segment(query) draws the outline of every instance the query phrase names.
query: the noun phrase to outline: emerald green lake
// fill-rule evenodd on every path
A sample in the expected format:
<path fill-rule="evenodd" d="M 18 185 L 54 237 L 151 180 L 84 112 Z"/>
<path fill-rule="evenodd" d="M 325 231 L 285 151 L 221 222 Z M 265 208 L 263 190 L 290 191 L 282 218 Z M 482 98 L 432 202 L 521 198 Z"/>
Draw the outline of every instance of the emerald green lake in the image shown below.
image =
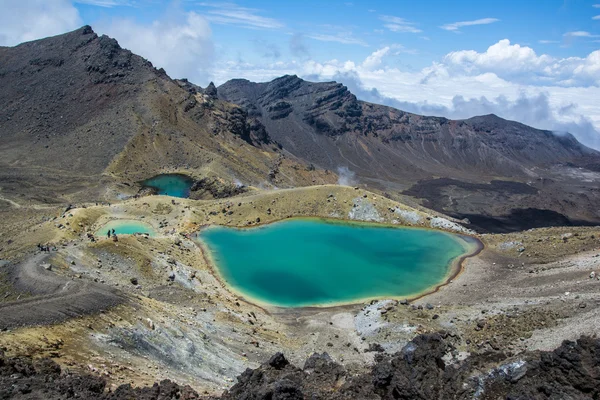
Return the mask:
<path fill-rule="evenodd" d="M 101 237 L 105 236 L 106 238 L 108 230 L 114 230 L 116 235 L 130 234 L 141 233 L 145 233 L 151 236 L 155 236 L 156 234 L 155 230 L 148 224 L 140 221 L 134 220 L 112 220 L 106 224 L 96 232 L 96 235 Z"/>
<path fill-rule="evenodd" d="M 280 222 L 249 229 L 239 229 L 224 227 L 212 227 L 201 231 L 199 237 L 209 251 L 211 259 L 223 279 L 239 294 L 262 303 L 288 307 L 312 306 L 354 302 L 372 298 L 414 296 L 443 283 L 460 257 L 475 250 L 478 246 L 469 239 L 439 231 L 409 228 L 380 227 L 363 224 L 345 224 L 322 220 L 299 219 Z"/>
<path fill-rule="evenodd" d="M 142 182 L 142 186 L 155 189 L 159 195 L 164 195 L 182 198 L 188 198 L 190 194 L 190 190 L 194 182 L 190 177 L 180 174 L 165 174 L 161 175 L 158 175 Z"/>

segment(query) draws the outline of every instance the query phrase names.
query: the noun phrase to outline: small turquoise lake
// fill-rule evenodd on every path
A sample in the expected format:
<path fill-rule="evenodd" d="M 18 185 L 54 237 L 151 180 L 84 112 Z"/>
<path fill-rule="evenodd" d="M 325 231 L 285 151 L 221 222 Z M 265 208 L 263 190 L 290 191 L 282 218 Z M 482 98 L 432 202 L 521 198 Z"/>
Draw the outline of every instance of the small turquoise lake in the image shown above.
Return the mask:
<path fill-rule="evenodd" d="M 150 225 L 141 221 L 135 220 L 111 220 L 96 232 L 96 235 L 102 237 L 102 236 L 106 237 L 108 230 L 114 230 L 116 235 L 120 235 L 141 233 L 145 233 L 151 236 L 156 236 L 156 231 Z"/>
<path fill-rule="evenodd" d="M 318 306 L 355 302 L 367 299 L 389 297 L 410 297 L 426 292 L 445 282 L 456 269 L 460 258 L 474 252 L 478 247 L 476 240 L 440 231 L 410 228 L 382 227 L 364 224 L 346 224 L 326 220 L 299 219 L 284 221 L 248 229 L 240 229 L 224 227 L 211 227 L 200 232 L 199 236 L 221 278 L 236 292 L 250 300 L 272 305 L 287 307 Z"/>
<path fill-rule="evenodd" d="M 156 190 L 158 195 L 164 195 L 182 198 L 188 198 L 190 194 L 190 190 L 194 182 L 194 180 L 188 176 L 180 174 L 162 174 L 146 180 L 141 183 L 143 187 L 148 187 Z"/>

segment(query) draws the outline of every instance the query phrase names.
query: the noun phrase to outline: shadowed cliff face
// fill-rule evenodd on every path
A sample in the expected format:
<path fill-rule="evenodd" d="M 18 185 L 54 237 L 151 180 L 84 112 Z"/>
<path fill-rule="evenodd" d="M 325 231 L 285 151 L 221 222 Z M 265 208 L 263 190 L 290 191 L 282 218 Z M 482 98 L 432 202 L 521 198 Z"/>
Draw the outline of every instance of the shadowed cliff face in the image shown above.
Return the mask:
<path fill-rule="evenodd" d="M 530 226 L 511 219 L 514 210 L 527 209 L 549 210 L 559 214 L 569 221 L 599 222 L 600 218 L 595 202 L 600 201 L 597 180 L 600 176 L 594 169 L 600 158 L 600 153 L 583 146 L 571 135 L 558 136 L 549 131 L 540 130 L 492 115 L 481 116 L 463 120 L 454 120 L 416 115 L 392 108 L 360 101 L 342 85 L 334 82 L 316 83 L 305 81 L 295 76 L 285 76 L 266 83 L 253 83 L 246 80 L 231 80 L 218 88 L 218 97 L 239 105 L 247 111 L 250 119 L 255 119 L 265 126 L 267 134 L 287 151 L 316 165 L 333 170 L 344 167 L 355 173 L 361 183 L 387 191 L 399 193 L 417 185 L 405 194 L 423 199 L 427 205 L 441 212 L 462 216 L 481 215 L 492 218 L 509 219 L 508 223 L 475 221 L 474 226 L 483 230 L 512 230 Z M 525 190 L 504 192 L 490 181 L 521 182 Z M 579 176 L 572 171 L 578 169 L 595 178 Z M 442 182 L 437 178 L 450 178 Z"/>
<path fill-rule="evenodd" d="M 238 377 L 238 382 L 219 399 L 286 399 L 290 400 L 313 399 L 411 399 L 487 399 L 508 398 L 531 399 L 591 399 L 600 395 L 600 340 L 583 337 L 576 342 L 566 341 L 553 352 L 526 353 L 517 359 L 507 358 L 501 350 L 494 353 L 471 356 L 461 362 L 451 356 L 455 339 L 442 333 L 417 336 L 395 355 L 378 354 L 371 371 L 361 374 L 351 373 L 324 353 L 312 355 L 301 368 L 291 365 L 282 354 L 278 353 L 257 369 L 248 369 Z M 209 398 L 198 394 L 188 386 L 183 387 L 166 380 L 149 387 L 133 388 L 129 385 L 122 385 L 112 392 L 106 392 L 107 384 L 103 378 L 71 373 L 61 373 L 60 367 L 49 359 L 5 358 L 0 350 L 0 395 L 4 398 L 37 398 L 41 396 L 49 400 L 70 397 L 113 399 L 129 399 L 133 398 L 156 399 L 176 398 L 185 399 Z M 379 351 L 376 345 L 372 351 Z"/>

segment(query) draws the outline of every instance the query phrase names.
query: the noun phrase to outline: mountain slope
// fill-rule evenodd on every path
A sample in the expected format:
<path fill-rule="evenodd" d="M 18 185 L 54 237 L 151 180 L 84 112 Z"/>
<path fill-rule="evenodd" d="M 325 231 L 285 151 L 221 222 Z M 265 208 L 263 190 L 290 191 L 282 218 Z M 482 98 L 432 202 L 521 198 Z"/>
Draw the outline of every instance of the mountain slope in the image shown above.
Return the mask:
<path fill-rule="evenodd" d="M 594 204 L 600 200 L 597 183 L 590 179 L 581 177 L 577 167 L 598 164 L 600 154 L 582 145 L 570 133 L 562 136 L 490 115 L 458 120 L 416 115 L 389 107 L 360 101 L 342 85 L 334 82 L 316 83 L 305 81 L 295 76 L 285 76 L 266 83 L 255 83 L 240 79 L 231 80 L 218 88 L 218 97 L 244 107 L 249 116 L 264 125 L 269 136 L 282 145 L 284 150 L 321 167 L 334 170 L 345 166 L 355 173 L 362 183 L 391 193 L 400 192 L 423 199 L 426 205 L 458 217 L 482 215 L 492 218 L 510 216 L 515 209 L 541 209 L 567 215 L 566 222 L 600 221 L 600 212 Z M 492 220 L 482 223 L 495 230 L 509 230 L 544 225 L 544 216 L 534 212 L 529 214 L 533 220 L 514 224 Z M 492 184 L 497 180 L 518 182 L 507 193 L 504 189 L 505 184 Z M 600 178 L 598 172 L 588 171 L 593 177 Z"/>
<path fill-rule="evenodd" d="M 27 192 L 26 197 L 48 202 L 62 196 L 62 201 L 75 198 L 100 199 L 106 197 L 105 188 L 116 182 L 133 183 L 165 170 L 184 170 L 199 176 L 213 176 L 255 185 L 265 182 L 284 186 L 323 182 L 318 176 L 321 172 L 301 174 L 306 168 L 291 169 L 300 161 L 285 158 L 270 141 L 262 126 L 247 121 L 246 114 L 240 107 L 217 100 L 211 91 L 206 92 L 183 81 L 172 81 L 163 70 L 157 70 L 146 60 L 120 47 L 114 39 L 97 35 L 87 26 L 70 33 L 0 49 L 0 178 L 3 192 L 12 196 Z M 269 175 L 274 169 L 286 172 L 274 177 Z"/>
<path fill-rule="evenodd" d="M 343 85 L 334 82 L 318 83 L 307 82 L 295 76 L 285 76 L 268 83 L 254 83 L 244 80 L 231 80 L 218 88 L 219 97 L 248 109 L 249 115 L 259 118 L 271 136 L 291 152 L 327 168 L 333 169 L 339 166 L 346 166 L 366 176 L 389 176 L 390 180 L 414 173 L 421 177 L 443 174 L 447 175 L 451 169 L 468 176 L 521 176 L 532 175 L 531 168 L 545 164 L 577 159 L 594 152 L 579 143 L 571 136 L 558 137 L 550 132 L 536 129 L 491 115 L 456 121 L 435 117 L 426 117 L 405 112 L 388 107 L 359 101 Z"/>

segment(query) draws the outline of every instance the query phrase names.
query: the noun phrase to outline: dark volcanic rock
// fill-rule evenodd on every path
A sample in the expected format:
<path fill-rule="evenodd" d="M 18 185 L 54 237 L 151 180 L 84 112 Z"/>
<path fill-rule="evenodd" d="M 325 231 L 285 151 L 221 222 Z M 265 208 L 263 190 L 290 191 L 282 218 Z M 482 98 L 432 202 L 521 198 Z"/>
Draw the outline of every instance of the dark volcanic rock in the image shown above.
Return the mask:
<path fill-rule="evenodd" d="M 600 390 L 600 339 L 583 338 L 576 342 L 564 342 L 562 346 L 553 352 L 524 354 L 521 359 L 505 361 L 485 372 L 480 372 L 486 360 L 479 355 L 447 366 L 443 358 L 452 349 L 452 345 L 441 334 L 419 335 L 400 352 L 392 356 L 380 356 L 369 374 L 349 376 L 343 367 L 333 361 L 325 354 L 311 356 L 302 371 L 290 365 L 277 370 L 267 363 L 256 370 L 247 370 L 232 389 L 223 395 L 223 399 L 253 399 L 276 398 L 277 388 L 284 388 L 289 398 L 320 399 L 423 399 L 495 399 L 499 398 L 530 399 L 570 398 L 575 399 L 596 398 Z"/>
<path fill-rule="evenodd" d="M 593 202 L 591 198 L 584 198 L 580 196 L 578 200 L 572 201 L 573 195 L 566 190 L 553 184 L 539 186 L 534 184 L 511 181 L 492 180 L 488 183 L 471 183 L 448 178 L 439 178 L 419 181 L 409 189 L 404 191 L 403 194 L 425 199 L 422 205 L 445 213 L 460 220 L 465 219 L 469 221 L 466 226 L 479 232 L 503 233 L 552 226 L 597 225 L 596 219 L 589 220 L 581 219 L 579 212 L 573 217 L 569 217 L 562 212 L 574 211 L 568 206 L 577 203 L 580 211 L 590 206 Z M 472 213 L 484 199 L 488 206 L 483 213 Z M 448 197 L 463 198 L 460 204 L 453 202 L 452 206 L 448 207 Z M 528 204 L 525 199 L 531 199 L 530 204 L 535 207 L 523 207 Z M 558 207 L 561 212 L 553 211 L 551 207 Z M 515 204 L 510 206 L 511 201 Z"/>
<path fill-rule="evenodd" d="M 33 360 L 29 358 L 12 358 L 4 357 L 0 352 L 0 399 L 44 399 L 49 400 L 71 398 L 123 400 L 128 399 L 144 399 L 148 400 L 171 399 L 197 399 L 201 397 L 188 386 L 182 387 L 168 380 L 162 380 L 160 384 L 156 383 L 151 387 L 133 388 L 129 385 L 122 385 L 113 392 L 106 392 L 106 383 L 104 379 L 96 376 L 76 374 L 62 371 L 58 364 L 49 359 Z"/>
<path fill-rule="evenodd" d="M 553 352 L 524 353 L 519 358 L 507 359 L 500 351 L 491 358 L 481 354 L 447 365 L 445 356 L 453 349 L 452 343 L 442 334 L 428 334 L 419 336 L 405 346 L 403 350 L 393 355 L 378 355 L 371 372 L 355 375 L 348 373 L 343 366 L 336 363 L 325 353 L 311 355 L 302 370 L 290 364 L 280 352 L 274 355 L 268 362 L 256 369 L 248 369 L 238 377 L 238 382 L 219 398 L 226 400 L 274 400 L 329 399 L 333 400 L 360 399 L 403 399 L 408 400 L 477 399 L 596 399 L 600 394 L 600 339 L 583 337 L 576 342 L 566 341 Z M 64 372 L 50 359 L 13 358 L 5 357 L 0 351 L 0 398 L 42 398 L 49 400 L 68 398 L 129 399 L 194 399 L 203 398 L 188 386 L 183 387 L 169 380 L 165 380 L 150 387 L 133 388 L 129 385 L 122 385 L 113 392 L 107 392 L 103 378 Z"/>
<path fill-rule="evenodd" d="M 281 369 L 288 365 L 289 365 L 289 363 L 282 353 L 280 352 L 279 352 L 274 355 L 271 358 L 268 363 L 269 365 L 270 366 L 276 369 Z"/>
<path fill-rule="evenodd" d="M 494 398 L 491 394 L 503 394 L 506 398 L 517 399 L 548 399 L 552 398 L 571 399 L 597 399 L 600 395 L 600 340 L 587 337 L 583 337 L 575 342 L 566 341 L 558 348 L 551 352 L 544 352 L 522 364 L 518 362 L 502 366 L 491 372 L 494 377 L 486 382 L 484 391 L 487 395 L 481 398 Z"/>
<path fill-rule="evenodd" d="M 194 199 L 213 198 L 224 198 L 234 196 L 243 193 L 247 190 L 244 185 L 224 182 L 217 178 L 211 178 L 205 177 L 195 182 L 190 189 L 191 193 L 190 197 Z"/>

